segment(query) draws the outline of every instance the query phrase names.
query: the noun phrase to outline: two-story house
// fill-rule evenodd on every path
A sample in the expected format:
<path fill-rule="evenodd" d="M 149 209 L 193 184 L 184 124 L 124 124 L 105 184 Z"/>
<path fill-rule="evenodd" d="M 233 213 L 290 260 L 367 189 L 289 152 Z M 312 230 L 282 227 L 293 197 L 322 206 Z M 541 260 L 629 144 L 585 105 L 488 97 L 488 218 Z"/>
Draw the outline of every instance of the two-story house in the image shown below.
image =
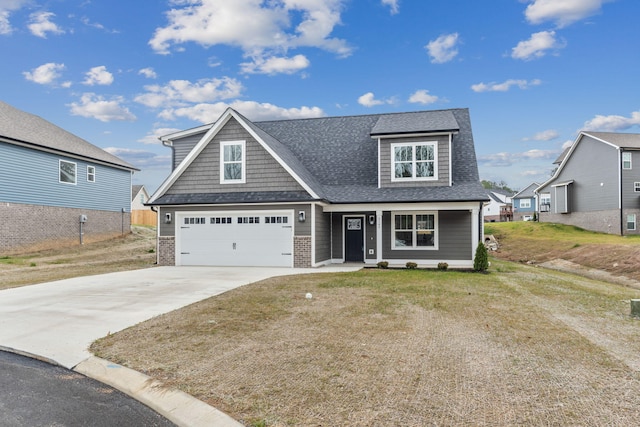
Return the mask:
<path fill-rule="evenodd" d="M 468 110 L 464 109 L 274 121 L 252 122 L 233 109 L 227 109 L 215 123 L 161 137 L 163 144 L 172 148 L 174 170 L 147 203 L 158 208 L 158 263 L 174 265 L 264 266 L 315 267 L 333 263 L 355 262 L 375 265 L 379 260 L 403 266 L 410 260 L 428 268 L 445 261 L 452 267 L 471 268 L 476 247 L 483 237 L 481 209 L 488 196 L 479 181 L 473 138 Z"/>
<path fill-rule="evenodd" d="M 539 221 L 573 225 L 590 230 L 614 234 L 626 235 L 639 233 L 637 221 L 640 210 L 640 134 L 583 131 L 578 136 L 573 145 L 560 156 L 560 164 L 552 178 L 535 189 L 540 199 Z"/>
<path fill-rule="evenodd" d="M 498 190 L 494 189 L 489 191 L 488 192 L 489 202 L 485 203 L 483 207 L 483 217 L 485 222 L 506 222 L 513 221 L 512 199 L 511 194 L 504 190 Z"/>
<path fill-rule="evenodd" d="M 132 175 L 137 169 L 119 158 L 41 118 L 0 102 L 0 157 L 4 162 L 0 172 L 0 238 L 0 253 L 17 252 L 30 249 L 42 249 L 113 237 L 129 232 Z"/>
<path fill-rule="evenodd" d="M 532 220 L 537 216 L 538 204 L 538 197 L 535 191 L 539 186 L 541 184 L 533 182 L 513 196 L 512 200 L 513 204 L 513 219 L 516 221 L 528 221 Z"/>

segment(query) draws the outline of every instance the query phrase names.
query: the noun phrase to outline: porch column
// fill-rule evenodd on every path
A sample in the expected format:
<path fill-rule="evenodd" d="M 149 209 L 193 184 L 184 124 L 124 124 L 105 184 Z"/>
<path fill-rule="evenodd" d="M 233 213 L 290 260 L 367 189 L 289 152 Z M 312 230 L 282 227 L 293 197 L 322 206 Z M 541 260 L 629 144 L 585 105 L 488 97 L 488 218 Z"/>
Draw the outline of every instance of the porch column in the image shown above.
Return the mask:
<path fill-rule="evenodd" d="M 382 261 L 382 250 L 383 246 L 382 241 L 382 222 L 383 214 L 382 210 L 376 210 L 376 263 Z"/>
<path fill-rule="evenodd" d="M 473 260 L 475 256 L 475 251 L 477 247 L 479 241 L 483 241 L 485 236 L 481 235 L 480 226 L 480 217 L 479 215 L 480 211 L 477 207 L 471 210 L 472 216 L 471 220 L 472 222 L 472 241 L 471 256 L 471 260 Z M 479 240 L 475 241 L 475 239 L 476 238 Z"/>

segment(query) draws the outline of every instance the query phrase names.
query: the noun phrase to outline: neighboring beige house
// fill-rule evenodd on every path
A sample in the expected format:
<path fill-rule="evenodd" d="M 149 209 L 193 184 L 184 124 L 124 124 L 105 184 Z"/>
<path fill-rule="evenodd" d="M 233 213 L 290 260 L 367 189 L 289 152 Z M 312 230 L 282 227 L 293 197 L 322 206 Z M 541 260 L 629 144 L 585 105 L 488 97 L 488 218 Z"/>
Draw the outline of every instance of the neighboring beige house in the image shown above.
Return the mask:
<path fill-rule="evenodd" d="M 144 185 L 132 185 L 132 191 L 131 210 L 132 216 L 131 223 L 134 225 L 142 225 L 157 226 L 157 213 L 151 210 L 151 206 L 145 206 L 150 197 Z"/>

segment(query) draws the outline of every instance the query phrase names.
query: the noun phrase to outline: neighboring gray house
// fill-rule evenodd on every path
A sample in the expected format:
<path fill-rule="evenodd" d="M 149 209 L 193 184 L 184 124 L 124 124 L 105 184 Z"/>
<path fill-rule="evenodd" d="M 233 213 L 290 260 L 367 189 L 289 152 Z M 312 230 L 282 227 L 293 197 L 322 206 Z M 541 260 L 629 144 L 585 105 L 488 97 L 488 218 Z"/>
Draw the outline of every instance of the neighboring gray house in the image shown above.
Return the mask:
<path fill-rule="evenodd" d="M 639 234 L 637 220 L 640 213 L 640 134 L 597 132 L 582 131 L 568 151 L 562 152 L 560 165 L 551 179 L 544 183 L 536 189 L 540 201 L 539 221 L 568 224 L 595 231 L 622 235 Z"/>
<path fill-rule="evenodd" d="M 428 268 L 446 261 L 451 267 L 472 268 L 476 245 L 483 239 L 482 204 L 489 198 L 479 182 L 475 151 L 468 110 L 458 109 L 391 114 L 257 122 L 252 122 L 232 109 L 227 109 L 215 123 L 165 136 L 162 143 L 173 148 L 173 171 L 147 203 L 159 209 L 158 264 L 182 265 L 315 267 L 333 263 L 356 262 L 375 265 L 379 260 L 403 266 L 410 260 Z"/>
<path fill-rule="evenodd" d="M 513 221 L 528 221 L 533 220 L 536 215 L 538 202 L 538 198 L 535 190 L 541 185 L 534 182 L 523 189 L 513 196 L 512 200 L 513 206 Z"/>
<path fill-rule="evenodd" d="M 4 162 L 0 172 L 0 218 L 0 253 L 11 253 L 29 249 L 39 249 L 50 248 L 79 242 L 81 229 L 84 241 L 109 238 L 129 231 L 131 196 L 131 177 L 136 168 L 101 149 L 37 116 L 19 110 L 0 101 L 0 157 Z"/>

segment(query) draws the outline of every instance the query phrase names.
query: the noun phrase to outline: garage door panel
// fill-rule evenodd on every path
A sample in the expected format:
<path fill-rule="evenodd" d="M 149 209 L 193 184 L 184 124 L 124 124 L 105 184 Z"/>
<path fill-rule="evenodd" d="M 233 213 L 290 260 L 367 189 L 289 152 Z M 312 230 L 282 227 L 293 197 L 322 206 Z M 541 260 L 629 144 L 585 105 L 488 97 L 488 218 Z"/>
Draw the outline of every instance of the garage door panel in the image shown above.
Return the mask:
<path fill-rule="evenodd" d="M 181 265 L 251 266 L 292 266 L 293 253 L 293 236 L 292 213 L 271 211 L 231 212 L 206 212 L 190 215 L 185 213 L 179 220 L 181 224 L 179 230 L 178 242 L 176 246 L 177 256 Z"/>

